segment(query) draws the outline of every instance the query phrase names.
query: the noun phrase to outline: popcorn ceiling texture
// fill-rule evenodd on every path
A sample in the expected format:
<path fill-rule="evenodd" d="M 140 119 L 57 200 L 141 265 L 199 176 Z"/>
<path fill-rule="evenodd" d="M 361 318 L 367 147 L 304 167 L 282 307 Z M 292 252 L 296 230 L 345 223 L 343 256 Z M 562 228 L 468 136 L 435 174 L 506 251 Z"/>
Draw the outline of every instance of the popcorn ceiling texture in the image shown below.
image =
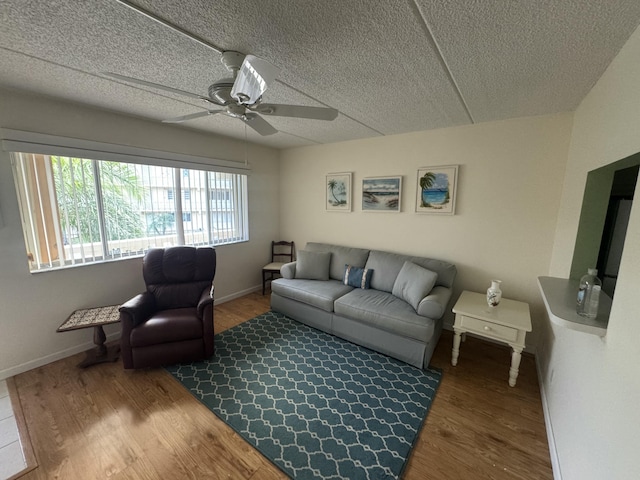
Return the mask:
<path fill-rule="evenodd" d="M 500 0 L 470 0 L 462 2 L 439 0 L 390 1 L 386 0 L 288 0 L 258 2 L 251 0 L 136 0 L 137 5 L 223 50 L 235 50 L 263 57 L 283 69 L 278 81 L 265 93 L 265 102 L 335 107 L 342 113 L 335 122 L 268 117 L 280 133 L 264 138 L 248 129 L 249 140 L 278 148 L 339 141 L 573 110 L 594 84 L 640 22 L 640 3 L 636 0 L 550 0 L 507 2 Z M 204 106 L 196 100 L 108 79 L 102 72 L 114 72 L 204 95 L 212 82 L 229 75 L 217 53 L 112 0 L 76 1 L 4 0 L 0 5 L 0 63 L 0 86 L 26 90 L 156 120 L 196 112 Z M 244 139 L 243 123 L 220 114 L 190 122 L 182 127 L 199 129 Z"/>

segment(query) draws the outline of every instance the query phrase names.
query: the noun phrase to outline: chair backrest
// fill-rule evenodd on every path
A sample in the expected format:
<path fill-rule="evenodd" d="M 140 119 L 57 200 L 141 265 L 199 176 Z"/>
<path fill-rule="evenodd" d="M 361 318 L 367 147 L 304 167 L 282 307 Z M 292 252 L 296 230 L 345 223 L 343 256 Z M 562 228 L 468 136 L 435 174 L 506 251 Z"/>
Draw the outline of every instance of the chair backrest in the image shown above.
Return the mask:
<path fill-rule="evenodd" d="M 289 242 L 285 241 L 277 241 L 279 242 L 272 241 L 272 245 L 271 250 L 272 251 L 271 258 L 271 262 L 280 262 L 284 261 L 293 262 L 295 259 L 295 245 L 293 241 Z"/>
<path fill-rule="evenodd" d="M 204 289 L 211 287 L 216 271 L 216 250 L 211 247 L 198 248 L 185 246 L 178 246 L 164 249 L 152 249 L 148 251 L 143 260 L 143 276 L 148 291 L 154 295 L 159 309 L 192 307 L 196 306 Z"/>

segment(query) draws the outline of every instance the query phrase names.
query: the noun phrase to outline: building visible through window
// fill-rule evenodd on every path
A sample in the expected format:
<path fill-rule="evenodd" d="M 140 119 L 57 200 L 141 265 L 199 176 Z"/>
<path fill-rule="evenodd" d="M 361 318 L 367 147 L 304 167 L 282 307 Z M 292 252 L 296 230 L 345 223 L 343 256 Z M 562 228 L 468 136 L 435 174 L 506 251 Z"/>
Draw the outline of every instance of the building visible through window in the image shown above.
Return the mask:
<path fill-rule="evenodd" d="M 114 162 L 49 155 L 14 153 L 12 157 L 30 269 L 37 271 L 140 255 L 150 248 L 177 245 L 214 245 L 244 241 L 248 239 L 246 175 Z"/>

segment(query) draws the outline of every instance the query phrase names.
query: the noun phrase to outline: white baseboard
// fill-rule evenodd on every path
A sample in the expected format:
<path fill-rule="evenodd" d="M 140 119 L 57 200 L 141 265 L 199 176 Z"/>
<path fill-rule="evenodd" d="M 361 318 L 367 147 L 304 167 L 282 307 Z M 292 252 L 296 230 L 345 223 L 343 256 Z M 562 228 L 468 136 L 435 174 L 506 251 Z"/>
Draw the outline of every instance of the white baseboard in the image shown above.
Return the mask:
<path fill-rule="evenodd" d="M 41 357 L 0 371 L 0 380 L 5 379 L 62 359 L 88 350 L 95 347 L 94 343 L 90 341 Z M 120 338 L 120 331 L 107 335 L 106 343 Z"/>
<path fill-rule="evenodd" d="M 539 356 L 535 356 L 535 361 L 540 390 L 546 429 L 551 462 L 554 480 L 562 480 L 562 476 L 559 461 L 551 419 L 542 373 L 542 369 L 539 360 Z"/>
<path fill-rule="evenodd" d="M 96 346 L 93 342 L 89 341 L 51 354 L 50 354 L 0 371 L 0 381 L 5 379 L 62 359 L 90 349 Z M 214 305 L 221 304 L 257 291 L 261 291 L 262 285 L 258 285 L 214 300 Z M 107 342 L 115 340 L 120 337 L 120 332 L 116 332 L 107 336 Z"/>
<path fill-rule="evenodd" d="M 263 290 L 261 284 L 241 291 L 228 295 L 219 298 L 215 298 L 214 305 L 218 305 L 241 297 L 251 293 Z"/>

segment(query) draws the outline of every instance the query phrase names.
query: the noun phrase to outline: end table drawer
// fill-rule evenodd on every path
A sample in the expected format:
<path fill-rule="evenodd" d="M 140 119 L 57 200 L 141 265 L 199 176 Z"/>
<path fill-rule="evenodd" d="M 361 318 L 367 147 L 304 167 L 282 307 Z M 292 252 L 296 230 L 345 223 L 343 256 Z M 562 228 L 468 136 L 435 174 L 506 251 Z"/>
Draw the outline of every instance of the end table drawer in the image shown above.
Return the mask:
<path fill-rule="evenodd" d="M 471 317 L 466 316 L 462 316 L 461 321 L 461 326 L 470 331 L 478 333 L 485 336 L 507 341 L 516 341 L 519 330 L 501 325 L 496 324 Z"/>

